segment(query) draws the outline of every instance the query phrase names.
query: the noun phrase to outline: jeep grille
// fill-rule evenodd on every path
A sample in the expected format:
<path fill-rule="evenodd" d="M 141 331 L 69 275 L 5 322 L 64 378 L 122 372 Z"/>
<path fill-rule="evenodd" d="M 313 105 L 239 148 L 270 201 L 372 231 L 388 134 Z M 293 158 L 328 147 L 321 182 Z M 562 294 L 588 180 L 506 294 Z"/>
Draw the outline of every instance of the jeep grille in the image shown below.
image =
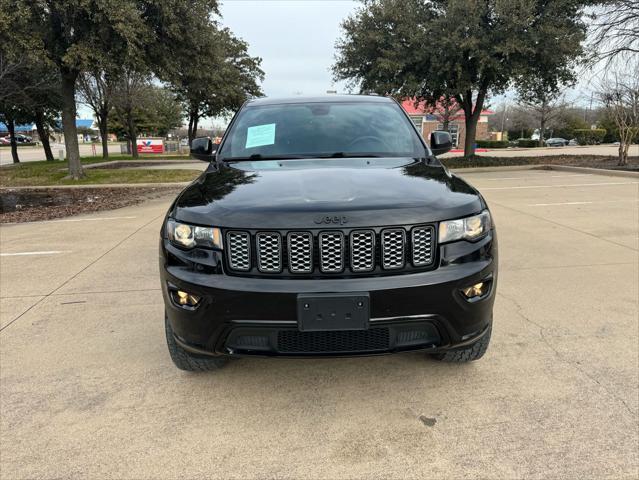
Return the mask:
<path fill-rule="evenodd" d="M 254 275 L 325 276 L 336 275 L 388 274 L 433 268 L 435 259 L 435 228 L 431 225 L 422 225 L 409 228 L 379 228 L 325 231 L 228 231 L 226 235 L 227 243 L 226 248 L 227 262 L 230 272 Z"/>

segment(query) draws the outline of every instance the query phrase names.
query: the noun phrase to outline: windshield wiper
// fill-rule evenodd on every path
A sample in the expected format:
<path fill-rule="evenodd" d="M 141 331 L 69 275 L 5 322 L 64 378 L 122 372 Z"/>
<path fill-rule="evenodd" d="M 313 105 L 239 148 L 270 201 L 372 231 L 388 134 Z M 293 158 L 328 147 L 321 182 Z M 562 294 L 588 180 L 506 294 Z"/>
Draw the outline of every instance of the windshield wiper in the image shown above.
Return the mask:
<path fill-rule="evenodd" d="M 373 158 L 377 158 L 382 157 L 381 155 L 372 153 L 357 153 L 339 152 L 335 152 L 331 154 L 327 154 L 319 155 L 315 158 L 367 158 L 365 157 Z"/>
<path fill-rule="evenodd" d="M 249 156 L 221 158 L 221 160 L 225 162 L 247 161 L 285 160 L 292 159 L 308 159 L 319 158 L 323 159 L 328 158 L 378 158 L 384 156 L 379 154 L 362 152 L 362 153 L 336 152 L 330 154 L 305 155 L 299 154 L 285 154 L 273 155 L 253 154 Z"/>
<path fill-rule="evenodd" d="M 297 154 L 285 155 L 287 154 L 273 155 L 251 154 L 253 155 L 242 157 L 234 157 L 222 158 L 221 160 L 226 162 L 241 161 L 253 161 L 276 160 L 299 159 L 312 158 L 308 156 L 305 156 Z"/>

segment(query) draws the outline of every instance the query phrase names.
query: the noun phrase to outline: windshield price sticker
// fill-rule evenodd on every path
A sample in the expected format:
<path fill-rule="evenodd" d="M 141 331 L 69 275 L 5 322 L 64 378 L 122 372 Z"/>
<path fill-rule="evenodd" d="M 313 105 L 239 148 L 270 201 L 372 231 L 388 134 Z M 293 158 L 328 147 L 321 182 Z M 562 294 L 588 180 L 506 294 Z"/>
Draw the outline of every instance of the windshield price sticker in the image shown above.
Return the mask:
<path fill-rule="evenodd" d="M 275 134 L 276 124 L 268 124 L 249 127 L 247 131 L 246 143 L 245 148 L 252 148 L 267 145 L 273 145 L 275 142 Z"/>

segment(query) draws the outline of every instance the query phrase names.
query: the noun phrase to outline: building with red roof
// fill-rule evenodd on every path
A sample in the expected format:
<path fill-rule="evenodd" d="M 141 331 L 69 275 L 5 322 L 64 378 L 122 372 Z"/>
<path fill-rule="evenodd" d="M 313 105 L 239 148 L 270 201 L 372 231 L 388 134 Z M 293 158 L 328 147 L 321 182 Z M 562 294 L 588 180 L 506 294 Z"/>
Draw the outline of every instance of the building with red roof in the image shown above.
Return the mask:
<path fill-rule="evenodd" d="M 448 103 L 443 101 L 435 106 L 428 105 L 423 102 L 416 103 L 414 99 L 407 99 L 402 102 L 402 106 L 414 123 L 425 139 L 429 138 L 431 132 L 444 129 L 444 123 L 447 118 L 454 147 L 464 144 L 465 136 L 465 115 L 463 111 L 454 101 Z M 487 140 L 490 138 L 488 128 L 488 116 L 495 112 L 487 109 L 483 109 L 477 127 L 476 140 Z"/>

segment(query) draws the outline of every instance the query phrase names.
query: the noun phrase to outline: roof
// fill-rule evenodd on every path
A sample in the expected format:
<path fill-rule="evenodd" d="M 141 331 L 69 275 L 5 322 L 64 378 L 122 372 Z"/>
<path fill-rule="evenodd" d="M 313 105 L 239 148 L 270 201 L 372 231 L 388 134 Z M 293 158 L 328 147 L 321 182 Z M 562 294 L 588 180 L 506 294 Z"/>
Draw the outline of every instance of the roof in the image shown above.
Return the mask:
<path fill-rule="evenodd" d="M 30 133 L 36 130 L 36 127 L 34 123 L 28 124 L 21 124 L 15 125 L 15 133 L 29 132 Z M 76 119 L 76 128 L 86 128 L 90 129 L 94 123 L 94 119 Z M 4 133 L 8 133 L 8 128 L 4 123 L 0 122 L 0 132 Z M 56 122 L 56 126 L 61 129 L 61 120 L 57 119 Z"/>
<path fill-rule="evenodd" d="M 76 127 L 81 128 L 91 128 L 95 120 L 91 119 L 76 119 Z"/>
<path fill-rule="evenodd" d="M 409 99 L 404 100 L 401 104 L 405 111 L 410 115 L 424 115 L 428 116 L 430 114 L 437 113 L 437 107 L 433 108 L 429 106 L 427 106 L 425 102 L 419 102 L 416 106 L 414 99 L 409 98 Z M 484 109 L 481 113 L 483 115 L 491 115 L 495 113 L 488 109 Z M 456 119 L 465 117 L 464 113 L 460 109 L 460 114 L 455 116 Z"/>
<path fill-rule="evenodd" d="M 392 100 L 384 96 L 368 95 L 343 95 L 329 94 L 331 95 L 313 96 L 299 96 L 280 98 L 263 97 L 247 101 L 247 106 L 258 106 L 267 105 L 288 104 L 319 103 L 351 103 L 355 102 L 368 103 L 382 103 L 391 102 Z"/>
<path fill-rule="evenodd" d="M 28 132 L 30 133 L 36 129 L 35 124 L 19 124 L 15 125 L 15 132 L 18 133 Z M 8 133 L 8 129 L 6 125 L 4 123 L 0 122 L 0 132 L 7 133 Z"/>

